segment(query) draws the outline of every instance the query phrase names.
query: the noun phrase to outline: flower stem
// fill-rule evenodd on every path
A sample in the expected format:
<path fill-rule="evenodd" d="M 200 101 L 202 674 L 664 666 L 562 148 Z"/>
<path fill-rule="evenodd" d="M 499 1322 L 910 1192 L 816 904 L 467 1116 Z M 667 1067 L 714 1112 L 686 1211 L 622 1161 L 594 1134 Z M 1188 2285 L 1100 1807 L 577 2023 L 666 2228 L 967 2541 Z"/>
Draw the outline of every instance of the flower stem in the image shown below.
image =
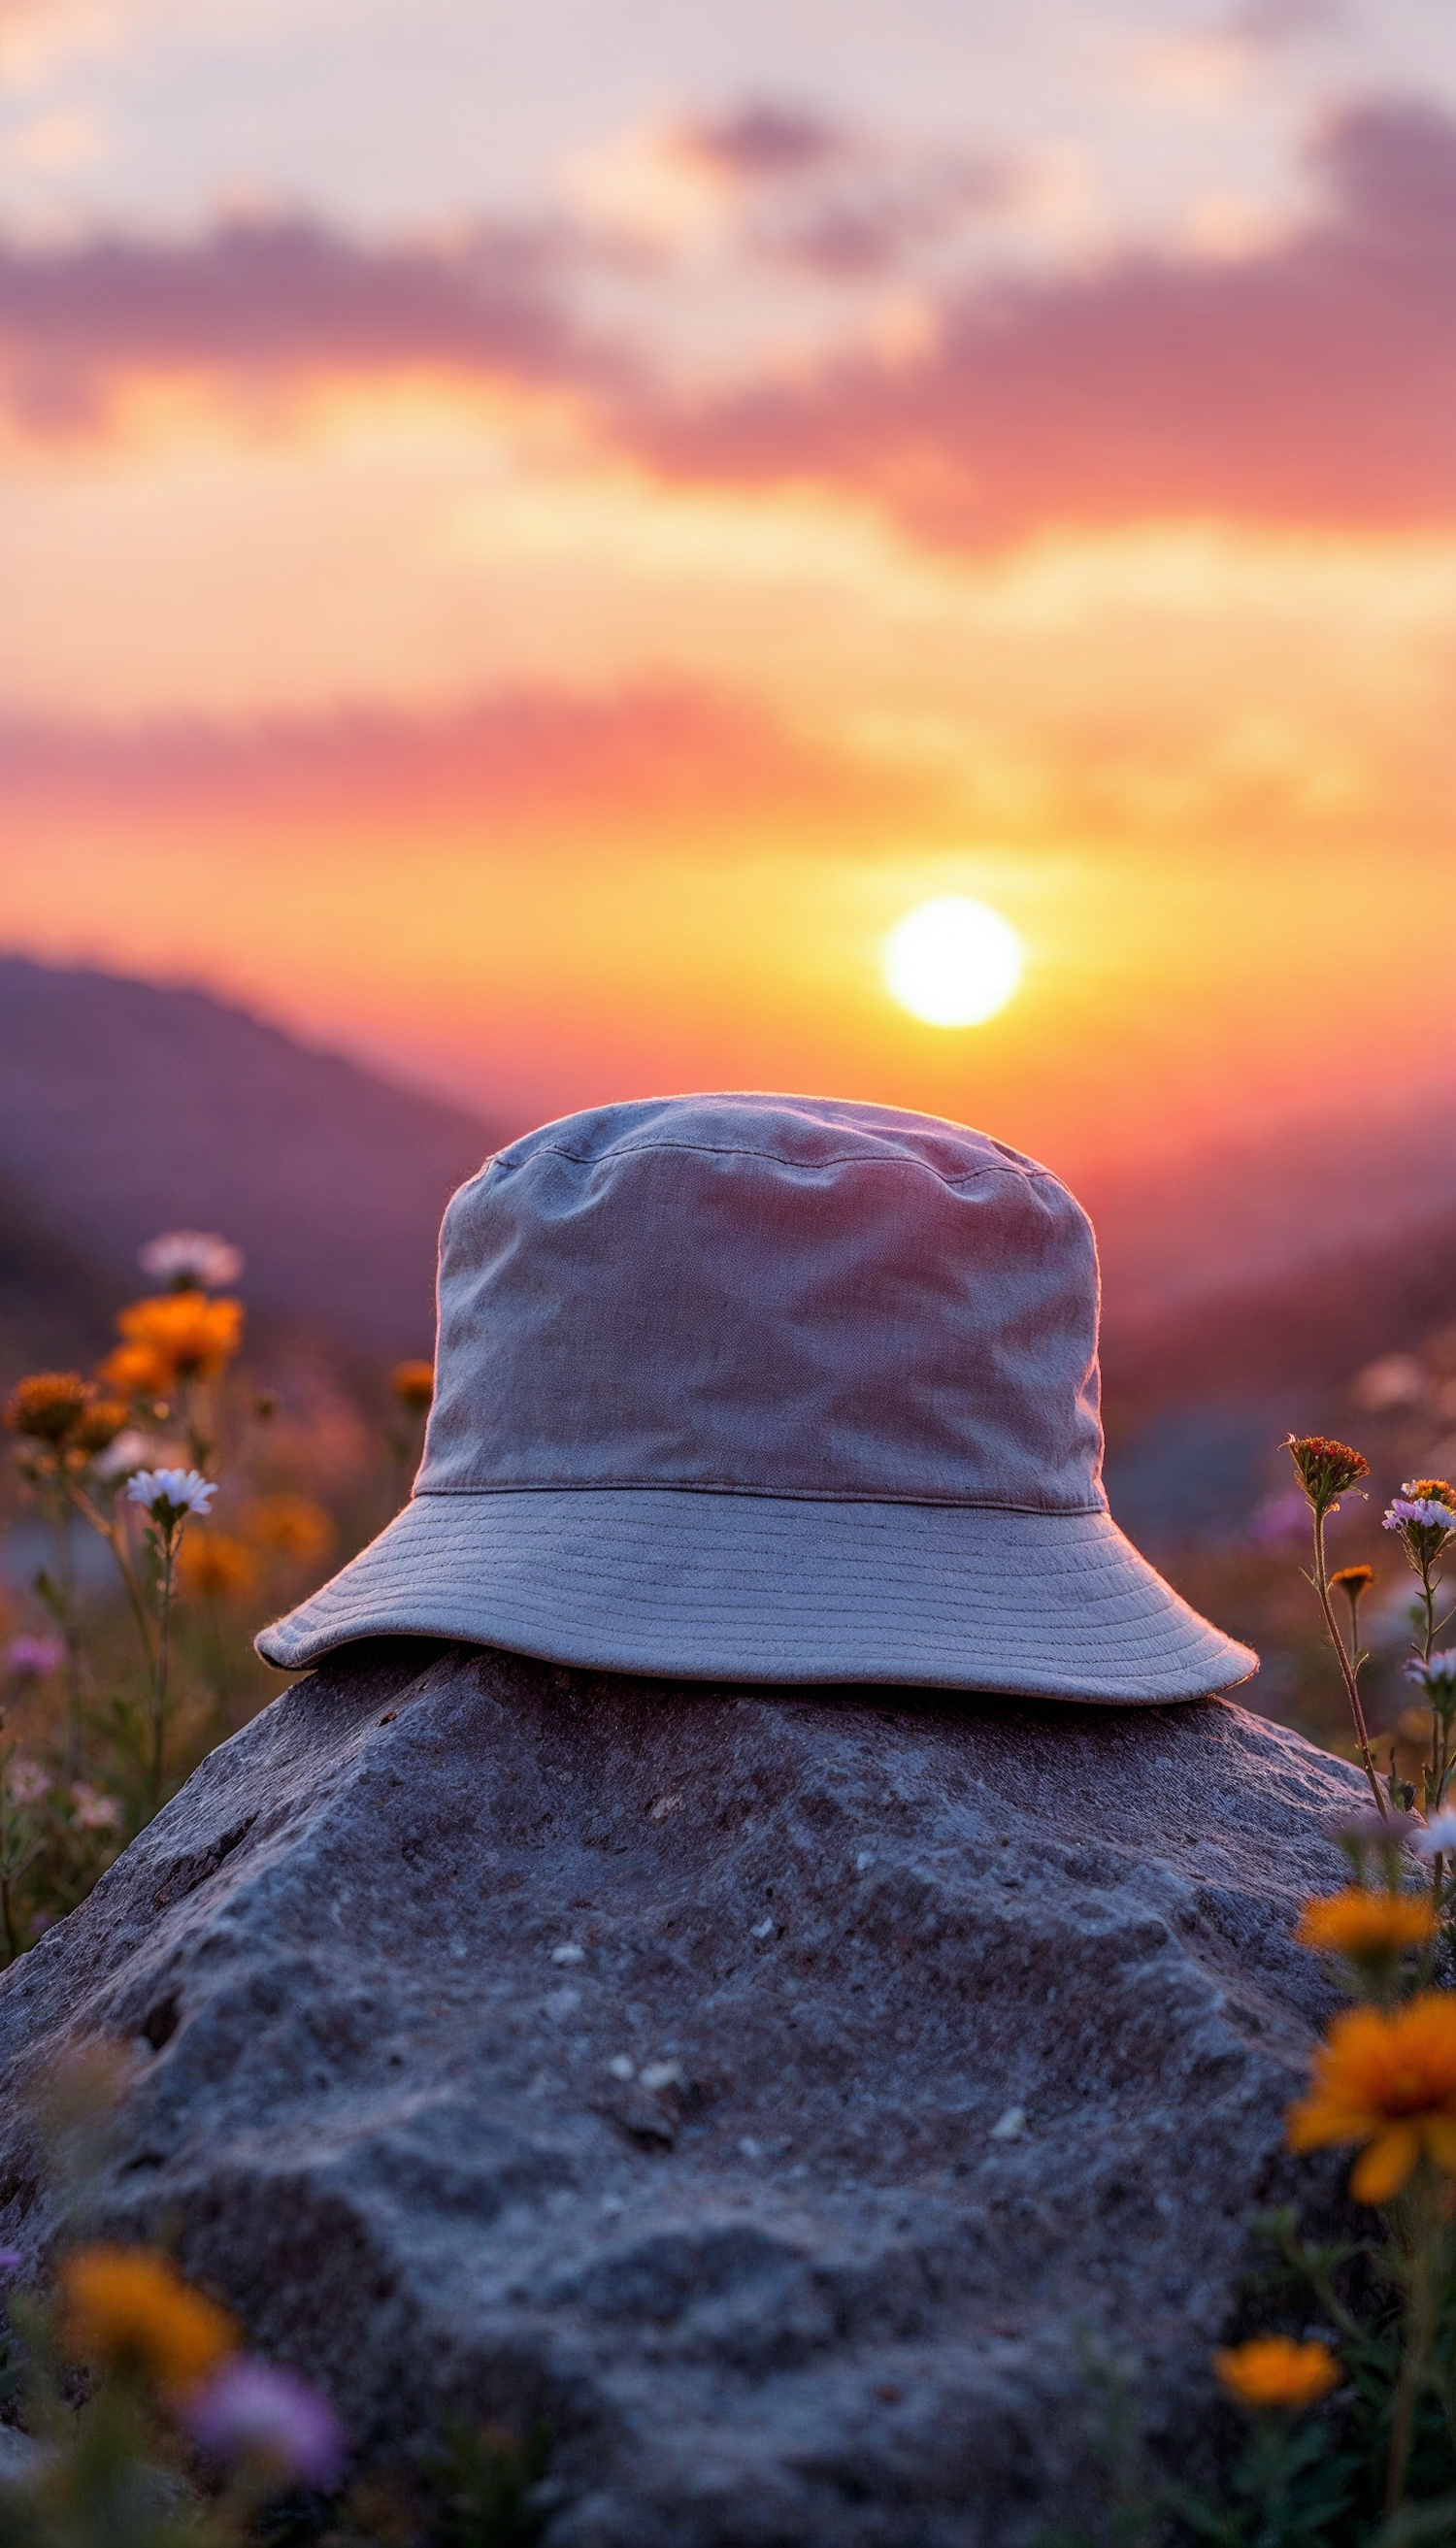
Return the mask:
<path fill-rule="evenodd" d="M 157 1626 L 151 1713 L 147 1799 L 149 1817 L 155 1814 L 160 1803 L 163 1774 L 167 1705 L 169 1629 L 174 1580 L 176 1538 L 173 1529 L 158 1534 Z"/>
<path fill-rule="evenodd" d="M 1334 1649 L 1350 1705 L 1361 1762 L 1377 1807 L 1383 1818 L 1387 1815 L 1387 1802 L 1378 1782 L 1358 1686 L 1357 1672 L 1345 1647 L 1330 1600 L 1324 1535 L 1324 1512 L 1317 1506 L 1314 1511 L 1315 1586 L 1330 1642 Z"/>
<path fill-rule="evenodd" d="M 1406 2276 L 1409 2296 L 1401 2371 L 1395 2397 L 1386 2478 L 1385 2510 L 1388 2517 L 1401 2508 L 1405 2499 L 1415 2408 L 1424 2382 L 1435 2331 L 1445 2239 L 1429 2202 L 1410 2198 L 1406 2245 Z"/>

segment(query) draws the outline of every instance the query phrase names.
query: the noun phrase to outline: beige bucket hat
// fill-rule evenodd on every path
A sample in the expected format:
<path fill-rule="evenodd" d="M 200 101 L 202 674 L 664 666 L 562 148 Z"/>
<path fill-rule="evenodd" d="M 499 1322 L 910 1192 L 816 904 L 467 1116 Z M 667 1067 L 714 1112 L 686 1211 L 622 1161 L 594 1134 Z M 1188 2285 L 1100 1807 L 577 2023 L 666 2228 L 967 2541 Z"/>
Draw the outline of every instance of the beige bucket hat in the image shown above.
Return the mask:
<path fill-rule="evenodd" d="M 441 1236 L 436 1395 L 412 1500 L 369 1547 L 256 1642 L 269 1663 L 297 1670 L 351 1640 L 410 1633 L 491 1644 L 566 1664 L 652 1676 L 785 1684 L 879 1683 L 1147 1704 L 1208 1695 L 1248 1678 L 1258 1660 L 1188 1607 L 1112 1521 L 1101 1480 L 1095 1245 L 1088 1219 L 1054 1175 L 985 1136 L 949 1122 L 864 1104 L 748 1093 L 608 1105 L 542 1128 L 496 1155 L 450 1202 Z"/>

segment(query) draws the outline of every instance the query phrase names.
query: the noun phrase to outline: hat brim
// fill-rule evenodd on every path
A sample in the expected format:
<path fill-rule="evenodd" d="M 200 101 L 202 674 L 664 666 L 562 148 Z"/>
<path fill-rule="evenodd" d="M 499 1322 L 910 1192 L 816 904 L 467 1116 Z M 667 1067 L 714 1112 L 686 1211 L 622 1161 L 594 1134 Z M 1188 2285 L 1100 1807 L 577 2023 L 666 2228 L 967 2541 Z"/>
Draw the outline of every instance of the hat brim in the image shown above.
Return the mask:
<path fill-rule="evenodd" d="M 708 1491 L 606 1489 L 416 1495 L 380 1536 L 318 1592 L 257 1636 L 257 1652 L 279 1669 L 301 1670 L 341 1645 L 373 1636 L 417 1634 L 491 1645 L 565 1665 L 669 1679 L 787 1684 L 866 1683 L 1001 1692 L 1120 1704 L 1160 1704 L 1214 1694 L 1249 1678 L 1258 1657 L 1206 1622 L 1142 1560 L 1107 1512 L 803 1500 Z"/>

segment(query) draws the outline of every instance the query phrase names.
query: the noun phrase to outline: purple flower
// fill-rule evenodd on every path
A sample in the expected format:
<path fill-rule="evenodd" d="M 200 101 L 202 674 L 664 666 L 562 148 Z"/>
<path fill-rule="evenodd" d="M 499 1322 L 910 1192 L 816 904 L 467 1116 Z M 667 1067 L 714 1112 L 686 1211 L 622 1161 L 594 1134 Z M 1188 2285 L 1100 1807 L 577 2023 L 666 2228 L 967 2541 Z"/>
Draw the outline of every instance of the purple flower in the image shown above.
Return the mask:
<path fill-rule="evenodd" d="M 1442 1502 L 1430 1498 L 1411 1499 L 1400 1497 L 1393 1500 L 1383 1518 L 1383 1528 L 1393 1531 L 1403 1531 L 1412 1526 L 1445 1531 L 1456 1530 L 1456 1514 Z"/>
<path fill-rule="evenodd" d="M 57 1670 L 63 1660 L 63 1647 L 58 1640 L 42 1636 L 20 1635 L 12 1639 L 6 1650 L 6 1668 L 16 1678 L 23 1681 L 45 1679 Z"/>
<path fill-rule="evenodd" d="M 1298 1487 L 1274 1493 L 1264 1498 L 1251 1513 L 1247 1526 L 1249 1540 L 1256 1546 L 1274 1548 L 1306 1537 L 1309 1529 L 1309 1506 L 1303 1491 Z"/>
<path fill-rule="evenodd" d="M 1456 1648 L 1433 1651 L 1425 1662 L 1418 1656 L 1412 1656 L 1404 1667 L 1404 1678 L 1423 1687 L 1439 1687 L 1447 1691 L 1456 1688 Z"/>
<path fill-rule="evenodd" d="M 296 2374 L 243 2354 L 228 2360 L 186 2400 L 181 2416 L 193 2438 L 212 2456 L 227 2463 L 247 2465 L 279 2486 L 301 2484 L 326 2491 L 339 2483 L 347 2457 L 343 2432 L 329 2403 Z"/>

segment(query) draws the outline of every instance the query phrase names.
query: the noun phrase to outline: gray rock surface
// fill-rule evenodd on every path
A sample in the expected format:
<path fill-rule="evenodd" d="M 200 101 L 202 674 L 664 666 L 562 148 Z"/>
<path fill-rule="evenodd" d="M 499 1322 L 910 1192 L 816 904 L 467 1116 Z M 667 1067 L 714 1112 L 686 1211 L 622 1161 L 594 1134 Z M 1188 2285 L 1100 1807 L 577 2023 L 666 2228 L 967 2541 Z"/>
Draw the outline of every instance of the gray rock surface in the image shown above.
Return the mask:
<path fill-rule="evenodd" d="M 366 2455 L 406 2447 L 449 2403 L 554 2434 L 550 2548 L 994 2548 L 1077 2507 L 1089 2483 L 1083 2392 L 1088 2347 L 1112 2340 L 1140 2355 L 1154 2422 L 1170 2447 L 1195 2426 L 1208 2361 L 1246 2258 L 1247 2213 L 1307 2180 L 1282 2151 L 1281 2117 L 1328 2000 L 1320 1966 L 1288 1935 L 1298 1900 L 1340 1881 L 1326 1823 L 1360 1799 L 1354 1773 L 1226 1703 L 1132 1711 L 865 1691 L 784 1694 L 596 1679 L 480 1650 L 399 1641 L 340 1655 L 214 1755 L 78 1910 L 0 1983 L 0 2235 L 40 2257 L 51 2225 L 22 2094 L 50 2054 L 80 2034 L 133 2040 L 139 2061 L 103 2206 L 112 2230 L 176 2234 L 185 2267 L 231 2302 L 257 2341 L 327 2386 Z"/>

